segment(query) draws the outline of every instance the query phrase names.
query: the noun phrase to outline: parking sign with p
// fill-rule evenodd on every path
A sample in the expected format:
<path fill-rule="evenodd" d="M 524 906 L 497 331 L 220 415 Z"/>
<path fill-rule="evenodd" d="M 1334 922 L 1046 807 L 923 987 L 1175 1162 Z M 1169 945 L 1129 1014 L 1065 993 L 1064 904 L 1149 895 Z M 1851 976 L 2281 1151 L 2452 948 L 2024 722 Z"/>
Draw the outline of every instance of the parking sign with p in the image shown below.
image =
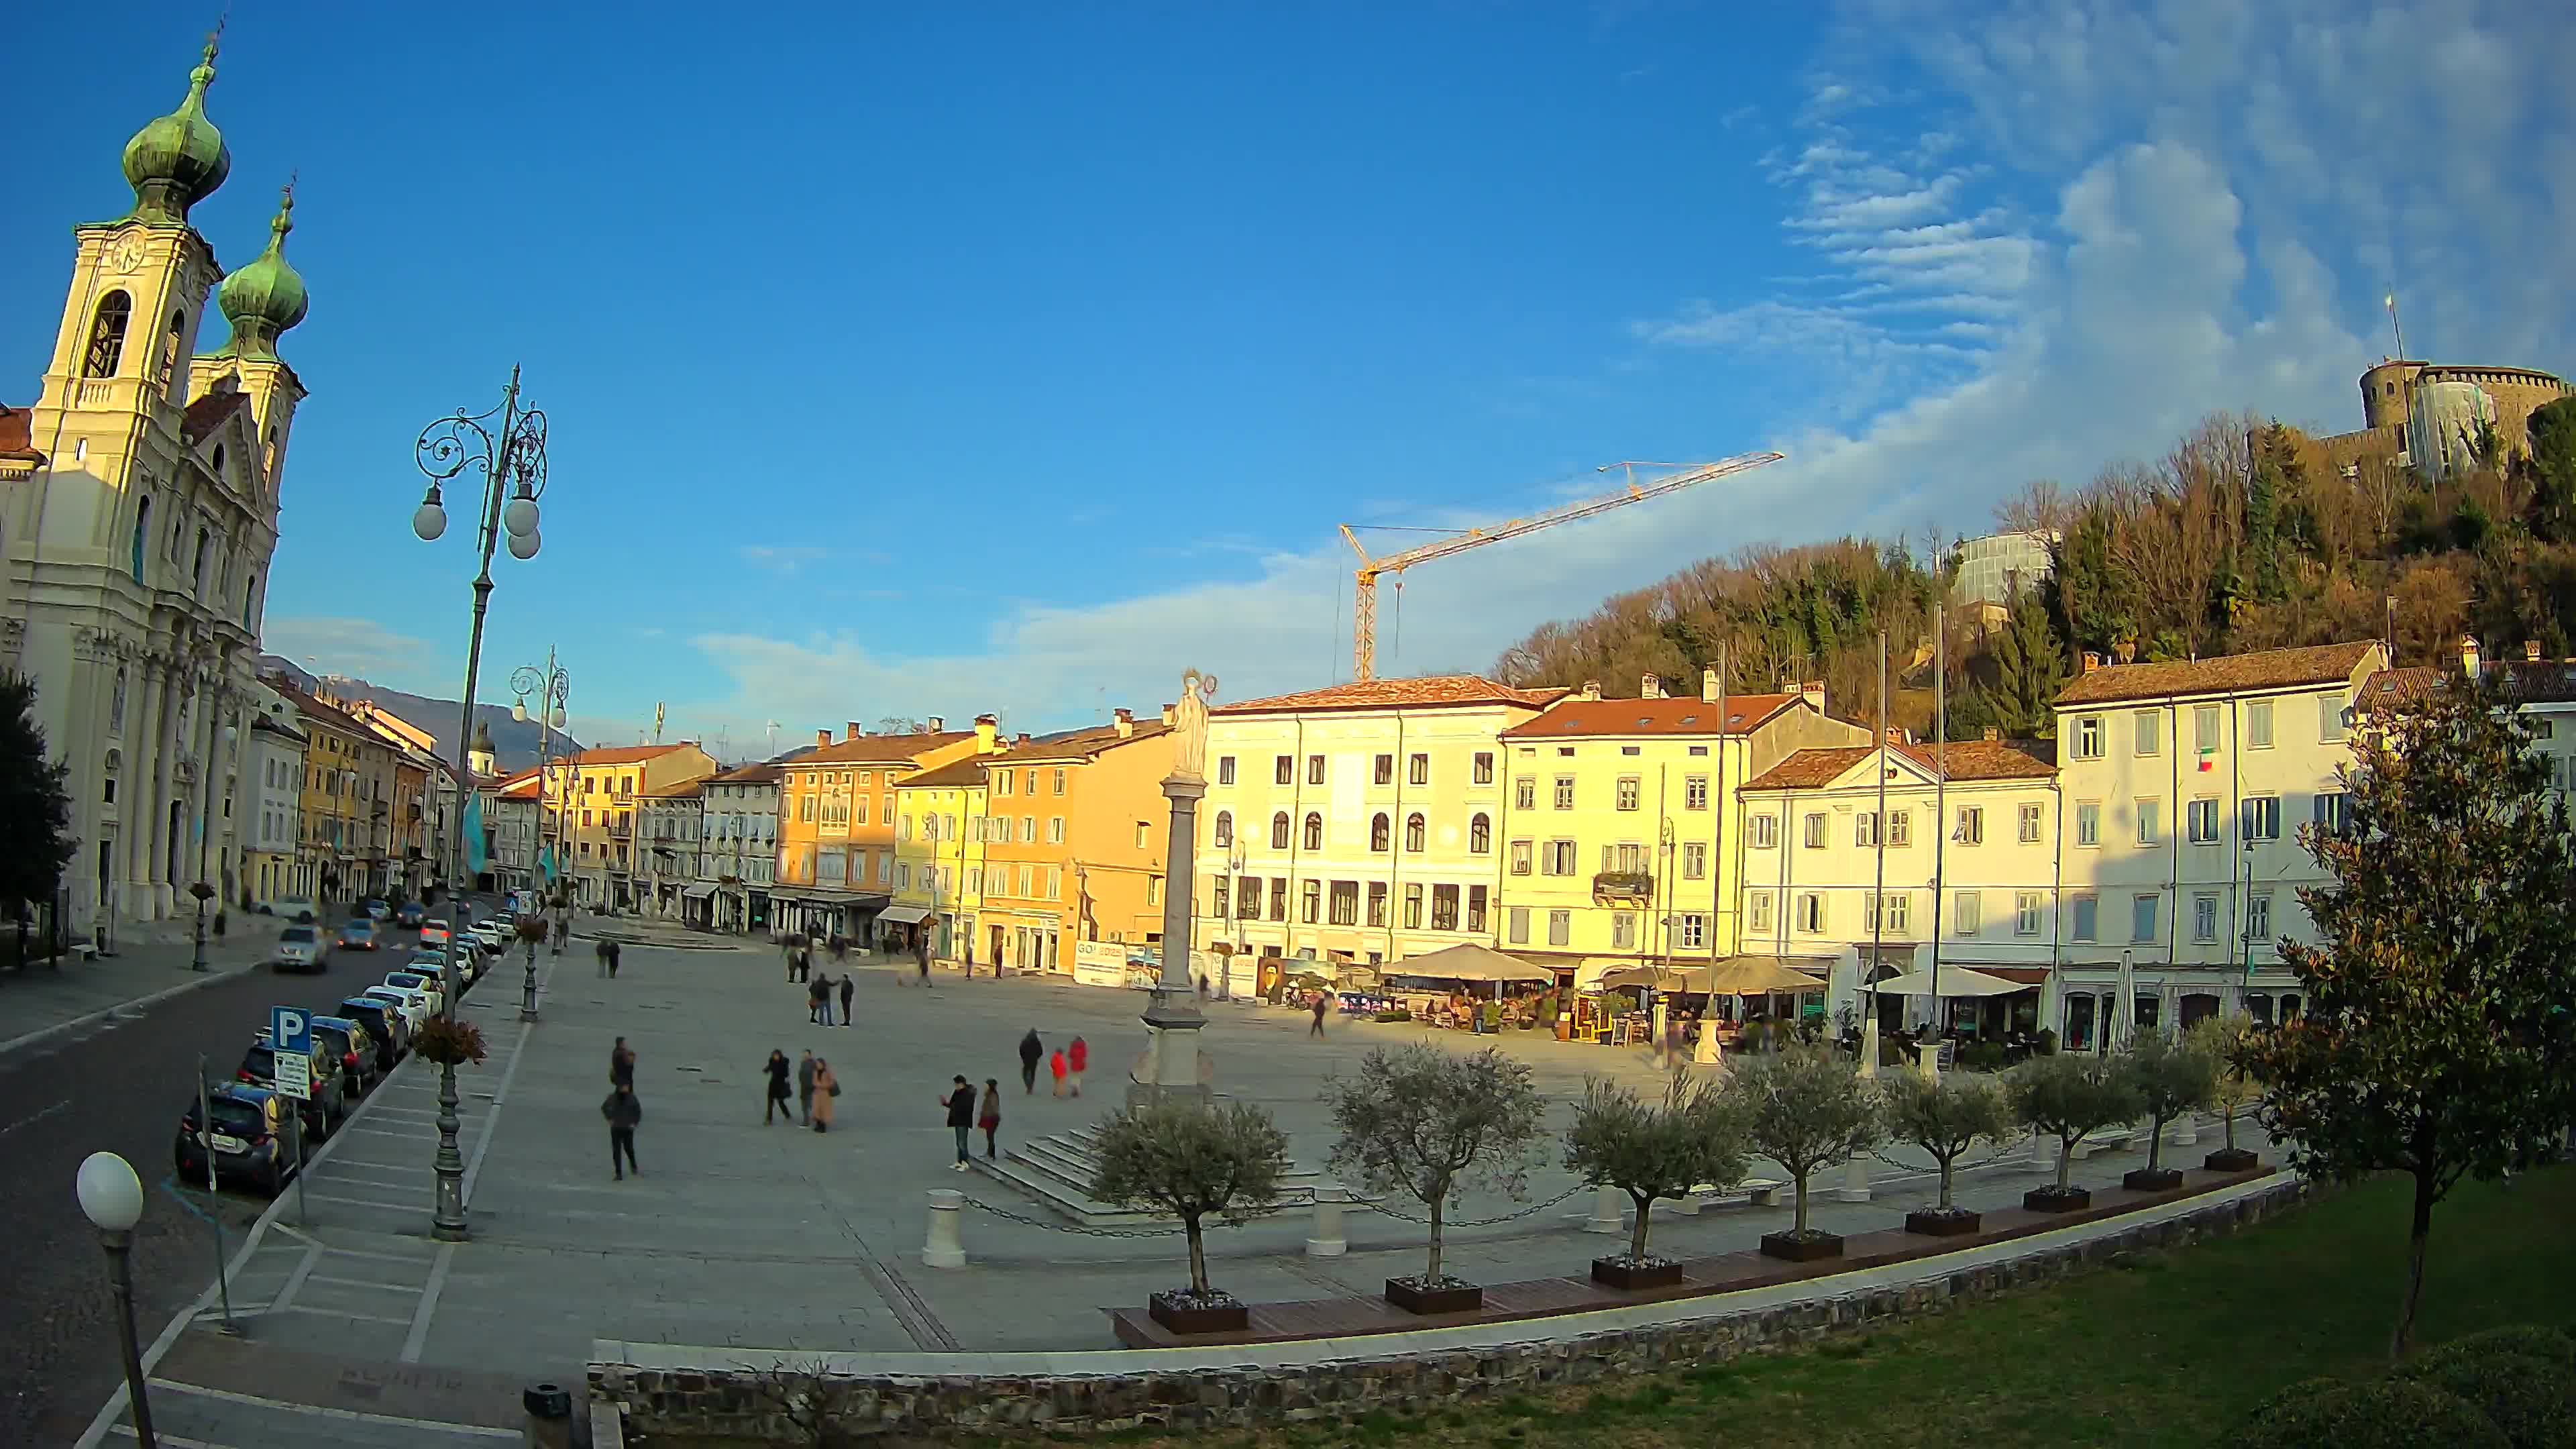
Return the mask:
<path fill-rule="evenodd" d="M 272 1019 L 270 1033 L 272 1043 L 279 1051 L 308 1055 L 312 1048 L 311 1013 L 305 1009 L 287 1006 L 272 1007 Z"/>

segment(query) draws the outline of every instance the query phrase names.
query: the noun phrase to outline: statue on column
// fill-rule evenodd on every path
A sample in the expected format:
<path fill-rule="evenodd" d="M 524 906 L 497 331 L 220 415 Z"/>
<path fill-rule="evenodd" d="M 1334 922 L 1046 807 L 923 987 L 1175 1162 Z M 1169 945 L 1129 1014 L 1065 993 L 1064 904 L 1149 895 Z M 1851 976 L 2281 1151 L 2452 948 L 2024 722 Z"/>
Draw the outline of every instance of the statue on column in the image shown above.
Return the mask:
<path fill-rule="evenodd" d="M 1175 752 L 1173 773 L 1176 778 L 1204 782 L 1208 732 L 1208 697 L 1213 695 L 1217 684 L 1216 676 L 1191 668 L 1184 673 L 1182 698 L 1174 707 Z"/>

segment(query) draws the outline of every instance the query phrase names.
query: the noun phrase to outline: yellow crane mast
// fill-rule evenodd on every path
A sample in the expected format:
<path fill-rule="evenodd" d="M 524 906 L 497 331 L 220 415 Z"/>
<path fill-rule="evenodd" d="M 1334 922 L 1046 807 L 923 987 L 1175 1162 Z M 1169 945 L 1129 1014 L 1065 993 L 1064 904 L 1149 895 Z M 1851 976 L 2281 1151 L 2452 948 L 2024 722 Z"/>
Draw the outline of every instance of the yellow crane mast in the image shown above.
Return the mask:
<path fill-rule="evenodd" d="M 1707 464 L 1687 465 L 1634 461 L 1602 465 L 1596 471 L 1624 470 L 1626 485 L 1615 491 L 1488 527 L 1473 528 L 1394 554 L 1373 558 L 1360 543 L 1351 524 L 1340 525 L 1341 534 L 1361 561 L 1355 572 L 1353 679 L 1363 681 L 1374 678 L 1376 586 L 1380 576 L 1399 573 L 1413 565 L 1520 536 L 1783 460 L 1785 453 L 1770 451 L 1738 455 Z M 1641 483 L 1634 473 L 1638 467 L 1681 469 Z"/>

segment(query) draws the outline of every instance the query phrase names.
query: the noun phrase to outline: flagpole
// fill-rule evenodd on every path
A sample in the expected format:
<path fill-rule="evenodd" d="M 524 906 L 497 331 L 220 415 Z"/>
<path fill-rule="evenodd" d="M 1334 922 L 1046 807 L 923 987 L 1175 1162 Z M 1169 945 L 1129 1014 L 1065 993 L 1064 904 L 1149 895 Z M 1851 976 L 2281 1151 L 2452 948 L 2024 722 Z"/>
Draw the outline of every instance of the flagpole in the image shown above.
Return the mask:
<path fill-rule="evenodd" d="M 2397 359 L 2403 361 L 2407 356 L 2403 341 L 2402 328 L 2397 307 L 2397 300 L 2393 291 L 2385 295 L 2385 304 L 2391 319 Z"/>

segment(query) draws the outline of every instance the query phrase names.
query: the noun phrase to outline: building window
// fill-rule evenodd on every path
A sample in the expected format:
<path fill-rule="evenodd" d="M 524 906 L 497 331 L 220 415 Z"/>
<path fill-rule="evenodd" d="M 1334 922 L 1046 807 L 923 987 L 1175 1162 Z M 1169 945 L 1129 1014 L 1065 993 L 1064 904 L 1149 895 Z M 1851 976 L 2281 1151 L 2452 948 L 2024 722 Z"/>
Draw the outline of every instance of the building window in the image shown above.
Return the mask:
<path fill-rule="evenodd" d="M 1878 844 L 1877 815 L 1873 812 L 1858 812 L 1854 818 L 1854 843 L 1857 848 L 1872 848 Z"/>
<path fill-rule="evenodd" d="M 1954 892 L 1953 917 L 1953 932 L 1960 937 L 1974 937 L 1980 934 L 1982 927 L 1982 893 L 1972 890 Z"/>
<path fill-rule="evenodd" d="M 1636 916 L 1629 911 L 1613 912 L 1611 946 L 1614 951 L 1627 951 L 1635 949 L 1635 934 Z"/>
<path fill-rule="evenodd" d="M 1359 888 L 1357 881 L 1341 880 L 1332 883 L 1329 920 L 1332 924 L 1347 926 L 1356 924 L 1358 919 Z"/>
<path fill-rule="evenodd" d="M 1471 933 L 1483 933 L 1487 928 L 1489 887 L 1482 885 L 1468 887 L 1464 929 Z"/>
<path fill-rule="evenodd" d="M 2202 755 L 2213 755 L 2219 750 L 2222 737 L 2221 711 L 2217 705 L 2201 705 L 2194 708 L 2195 750 Z"/>
<path fill-rule="evenodd" d="M 1570 945 L 1570 922 L 1571 914 L 1570 910 L 1557 909 L 1549 911 L 1547 943 L 1555 948 Z"/>
<path fill-rule="evenodd" d="M 1512 875 L 1528 875 L 1531 870 L 1532 842 L 1528 840 L 1513 840 L 1509 847 L 1509 870 Z"/>
<path fill-rule="evenodd" d="M 1902 934 L 1908 931 L 1910 924 L 1910 893 L 1899 892 L 1882 895 L 1875 903 L 1878 914 L 1878 929 L 1884 934 Z"/>
<path fill-rule="evenodd" d="M 1425 849 L 1426 835 L 1426 825 L 1424 816 L 1419 813 L 1412 813 L 1408 818 L 1405 830 L 1405 850 L 1410 853 L 1420 853 Z"/>
<path fill-rule="evenodd" d="M 1754 890 L 1747 895 L 1747 929 L 1757 933 L 1768 933 L 1772 928 L 1773 896 L 1769 890 Z"/>
<path fill-rule="evenodd" d="M 1495 778 L 1495 760 L 1492 752 L 1478 751 L 1472 757 L 1472 783 L 1479 785 L 1491 785 Z"/>
<path fill-rule="evenodd" d="M 1460 888 L 1453 884 L 1434 885 L 1432 892 L 1432 929 L 1440 931 L 1454 931 L 1459 930 Z"/>
<path fill-rule="evenodd" d="M 1213 831 L 1213 842 L 1216 847 L 1222 848 L 1231 846 L 1234 838 L 1232 812 L 1220 810 L 1215 817 Z"/>
<path fill-rule="evenodd" d="M 2271 912 L 2272 896 L 2269 891 L 2249 892 L 2246 904 L 2246 937 L 2249 942 L 2270 940 L 2272 936 Z"/>
<path fill-rule="evenodd" d="M 1241 891 L 1237 904 L 1238 918 L 1247 920 L 1259 918 L 1263 887 L 1263 877 L 1243 877 Z"/>
<path fill-rule="evenodd" d="M 1290 819 L 1285 811 L 1275 812 L 1271 825 L 1271 848 L 1281 850 L 1289 849 L 1290 839 Z"/>
<path fill-rule="evenodd" d="M 2038 803 L 2024 803 L 2018 807 L 2018 840 L 2024 844 L 2038 843 L 2041 839 L 2043 816 L 2043 806 Z"/>
<path fill-rule="evenodd" d="M 1682 913 L 1674 918 L 1675 948 L 1689 950 L 1706 949 L 1708 945 L 1708 916 L 1703 913 Z"/>
<path fill-rule="evenodd" d="M 1535 777 L 1522 776 L 1516 778 L 1514 788 L 1514 808 L 1524 810 L 1535 809 Z"/>
<path fill-rule="evenodd" d="M 1226 919 L 1231 913 L 1231 877 L 1220 874 L 1213 877 L 1211 885 L 1212 915 L 1219 919 Z"/>
<path fill-rule="evenodd" d="M 1283 754 L 1275 757 L 1274 772 L 1274 780 L 1276 785 L 1287 786 L 1294 783 L 1294 760 L 1292 756 Z"/>
<path fill-rule="evenodd" d="M 2331 836 L 2344 834 L 2349 827 L 2349 793 L 2341 791 L 2323 791 L 2315 796 L 2313 804 L 2313 824 L 2318 834 Z"/>
<path fill-rule="evenodd" d="M 1422 884 L 1412 883 L 1404 886 L 1403 929 L 1418 930 L 1423 924 L 1424 891 Z"/>
<path fill-rule="evenodd" d="M 1826 848 L 1828 824 L 1826 815 L 1821 812 L 1810 812 L 1802 818 L 1803 845 L 1812 850 Z"/>
<path fill-rule="evenodd" d="M 996 773 L 994 777 L 998 795 L 1009 797 L 1014 793 L 1015 776 L 1013 772 L 1005 770 Z"/>
<path fill-rule="evenodd" d="M 2329 694 L 2319 698 L 2319 738 L 2322 743 L 2341 743 L 2349 737 L 2349 713 L 2340 696 Z"/>
<path fill-rule="evenodd" d="M 1429 781 L 1429 755 L 1425 753 L 1413 753 L 1408 758 L 1408 784 L 1416 786 L 1427 785 Z"/>
<path fill-rule="evenodd" d="M 1641 789 L 1639 776 L 1623 776 L 1618 778 L 1616 785 L 1616 809 L 1623 811 L 1633 811 L 1639 808 Z"/>
<path fill-rule="evenodd" d="M 2273 703 L 2267 700 L 2249 702 L 2245 707 L 2245 719 L 2246 747 L 2250 749 L 2269 749 L 2274 743 L 2274 726 Z"/>
<path fill-rule="evenodd" d="M 1888 820 L 1888 844 L 1893 847 L 1905 847 L 1910 845 L 1910 810 L 1897 810 L 1890 813 Z"/>
<path fill-rule="evenodd" d="M 1374 756 L 1372 764 L 1372 775 L 1373 783 L 1380 786 L 1393 784 L 1394 758 L 1392 754 L 1381 753 Z"/>
<path fill-rule="evenodd" d="M 103 297 L 96 308 L 88 345 L 84 355 L 83 376 L 90 378 L 107 378 L 115 375 L 121 360 L 122 348 L 131 315 L 131 299 L 124 290 L 115 290 Z"/>
<path fill-rule="evenodd" d="M 1574 808 L 1575 800 L 1575 784 L 1574 777 L 1569 775 L 1559 775 L 1554 779 L 1553 805 L 1556 810 L 1570 810 Z"/>
<path fill-rule="evenodd" d="M 2187 803 L 2187 839 L 2196 845 L 2216 844 L 2220 838 L 2219 801 L 2213 798 L 2199 798 Z"/>
<path fill-rule="evenodd" d="M 1479 812 L 1471 817 L 1469 832 L 1469 850 L 1471 854 L 1482 855 L 1490 852 L 1492 827 L 1489 815 Z"/>
<path fill-rule="evenodd" d="M 2280 835 L 2280 801 L 2276 796 L 2247 797 L 2240 804 L 2240 834 L 2246 840 L 2277 841 Z"/>
<path fill-rule="evenodd" d="M 1982 822 L 1982 807 L 1962 807 L 1958 812 L 1955 826 L 1951 838 L 1954 842 L 1964 844 L 1981 844 L 1983 839 Z"/>
<path fill-rule="evenodd" d="M 152 498 L 147 494 L 139 499 L 137 515 L 131 543 L 130 573 L 137 582 L 143 581 L 144 573 L 145 544 L 149 534 Z"/>
<path fill-rule="evenodd" d="M 1311 925 L 1319 923 L 1321 910 L 1322 886 L 1320 881 L 1310 879 L 1302 882 L 1302 922 Z"/>
<path fill-rule="evenodd" d="M 1063 844 L 1066 838 L 1066 818 L 1061 816 L 1049 817 L 1048 826 L 1048 841 L 1052 844 Z M 865 824 L 864 819 L 860 823 Z"/>
<path fill-rule="evenodd" d="M 1284 877 L 1277 877 L 1270 880 L 1268 917 L 1271 921 L 1284 923 L 1287 917 L 1288 879 Z"/>
<path fill-rule="evenodd" d="M 1747 823 L 1748 842 L 1752 848 L 1763 849 L 1777 848 L 1777 816 L 1766 813 L 1749 816 Z"/>
<path fill-rule="evenodd" d="M 1307 761 L 1307 783 L 1311 785 L 1322 785 L 1325 781 L 1325 756 L 1319 753 L 1309 755 Z"/>
<path fill-rule="evenodd" d="M 2103 757 L 2104 718 L 2099 715 L 2086 715 L 2077 717 L 2073 751 L 2074 758 L 2081 760 L 2095 760 Z"/>
<path fill-rule="evenodd" d="M 2016 893 L 2016 934 L 2022 936 L 2037 936 L 2042 930 L 2043 897 L 2040 893 L 2026 891 Z"/>
<path fill-rule="evenodd" d="M 1391 848 L 1391 828 L 1389 816 L 1382 812 L 1373 816 L 1370 828 L 1369 847 L 1372 852 L 1385 852 Z"/>
<path fill-rule="evenodd" d="M 1708 807 L 1708 781 L 1706 776 L 1690 776 L 1685 778 L 1685 792 L 1684 809 L 1689 810 L 1702 810 Z"/>
<path fill-rule="evenodd" d="M 1161 894 L 1162 878 L 1158 876 L 1148 876 L 1146 880 L 1146 903 L 1148 907 L 1158 907 L 1161 903 Z"/>
<path fill-rule="evenodd" d="M 1384 927 L 1387 923 L 1388 885 L 1384 882 L 1373 881 L 1368 884 L 1368 906 L 1366 924 L 1372 927 Z"/>
<path fill-rule="evenodd" d="M 2096 802 L 2078 802 L 2076 814 L 2077 818 L 2076 845 L 2083 847 L 2094 847 L 2100 845 L 2100 805 Z"/>
<path fill-rule="evenodd" d="M 2201 893 L 2195 895 L 2193 903 L 2193 940 L 2205 944 L 2215 942 L 2217 938 L 2219 909 L 2219 899 L 2215 894 Z"/>
<path fill-rule="evenodd" d="M 1692 841 L 1683 843 L 1681 847 L 1682 876 L 1688 880 L 1700 880 L 1706 878 L 1707 846 L 1705 842 Z"/>
<path fill-rule="evenodd" d="M 2079 942 L 2093 942 L 2098 940 L 2098 898 L 2090 894 L 2080 894 L 2072 897 L 2070 938 Z"/>
<path fill-rule="evenodd" d="M 2153 845 L 2159 843 L 2161 838 L 2161 823 L 2160 800 L 2150 798 L 2137 801 L 2137 842 L 2141 845 Z"/>
<path fill-rule="evenodd" d="M 2161 755 L 2161 712 L 2145 710 L 2133 713 L 2134 739 L 2134 753 L 2140 757 L 2155 757 Z"/>
<path fill-rule="evenodd" d="M 1571 876 L 1576 873 L 1576 842 L 1571 839 L 1558 839 L 1545 842 L 1541 871 L 1542 875 Z"/>
<path fill-rule="evenodd" d="M 2132 943 L 2149 943 L 2157 940 L 2157 915 L 2161 896 L 2154 894 L 2138 894 L 2133 897 Z"/>
<path fill-rule="evenodd" d="M 1508 944 L 1527 945 L 1530 938 L 1530 907 L 1514 906 L 1506 910 L 1506 936 Z"/>
<path fill-rule="evenodd" d="M 1798 931 L 1808 934 L 1816 934 L 1824 932 L 1827 915 L 1824 898 L 1821 893 L 1807 892 L 1796 897 L 1795 923 Z"/>
<path fill-rule="evenodd" d="M 1219 756 L 1218 765 L 1218 784 L 1223 785 L 1231 785 L 1235 783 L 1235 774 L 1236 760 L 1233 755 Z"/>
<path fill-rule="evenodd" d="M 1320 813 L 1309 812 L 1303 823 L 1303 840 L 1304 848 L 1311 851 L 1320 851 L 1323 845 L 1323 822 Z"/>

